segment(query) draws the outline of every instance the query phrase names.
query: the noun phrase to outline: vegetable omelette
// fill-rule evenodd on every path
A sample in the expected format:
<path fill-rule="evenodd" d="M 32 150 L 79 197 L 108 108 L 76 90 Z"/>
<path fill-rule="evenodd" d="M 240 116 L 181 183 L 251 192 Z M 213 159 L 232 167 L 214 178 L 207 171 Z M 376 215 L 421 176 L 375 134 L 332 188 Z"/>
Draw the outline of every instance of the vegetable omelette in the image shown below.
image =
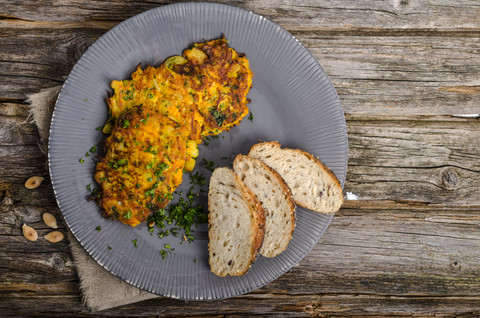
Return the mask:
<path fill-rule="evenodd" d="M 218 134 L 238 124 L 249 112 L 247 95 L 251 87 L 253 74 L 250 69 L 246 56 L 229 47 L 226 38 L 222 38 L 202 43 L 198 43 L 183 52 L 183 56 L 171 56 L 157 68 L 149 67 L 142 70 L 140 65 L 131 76 L 131 80 L 113 81 L 111 85 L 115 94 L 106 100 L 109 108 L 109 118 L 102 131 L 110 136 L 105 139 L 105 155 L 96 165 L 95 179 L 101 187 L 99 204 L 104 211 L 106 217 L 113 218 L 132 226 L 145 222 L 151 212 L 165 207 L 172 198 L 172 193 L 182 181 L 183 171 L 192 171 L 195 165 L 195 159 L 198 155 L 198 146 L 205 137 Z"/>

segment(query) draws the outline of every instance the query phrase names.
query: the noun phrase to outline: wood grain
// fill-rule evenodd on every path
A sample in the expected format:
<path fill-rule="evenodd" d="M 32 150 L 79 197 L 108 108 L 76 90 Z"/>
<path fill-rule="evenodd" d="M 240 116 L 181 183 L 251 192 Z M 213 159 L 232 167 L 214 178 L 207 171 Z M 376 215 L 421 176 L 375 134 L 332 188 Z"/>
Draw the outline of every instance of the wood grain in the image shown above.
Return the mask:
<path fill-rule="evenodd" d="M 371 294 L 457 296 L 465 295 L 476 296 L 480 287 L 479 254 L 472 247 L 480 244 L 478 229 L 480 222 L 480 212 L 476 209 L 445 209 L 440 212 L 435 208 L 405 208 L 396 210 L 353 208 L 346 207 L 337 215 L 325 234 L 309 255 L 288 273 L 265 287 L 295 294 L 309 294 L 348 293 L 353 290 L 362 294 Z M 9 213 L 9 218 L 3 220 L 0 253 L 6 253 L 0 264 L 3 270 L 0 275 L 4 291 L 11 284 L 22 284 L 27 276 L 29 283 L 43 284 L 52 283 L 49 275 L 55 273 L 55 284 L 66 283 L 76 278 L 66 240 L 54 245 L 43 240 L 33 243 L 26 240 L 21 234 L 21 226 L 24 222 L 35 228 L 42 236 L 50 231 L 41 220 L 41 214 L 47 211 L 59 215 L 54 209 L 46 209 L 33 206 L 23 206 L 18 208 L 2 209 L 2 213 Z M 63 285 L 51 291 L 65 292 Z M 24 289 L 33 291 L 39 287 L 33 285 Z M 60 231 L 66 231 L 65 226 L 61 222 Z M 38 257 L 32 258 L 32 253 Z"/>
<path fill-rule="evenodd" d="M 333 37 L 310 32 L 292 32 L 318 60 L 332 81 L 338 93 L 346 113 L 350 114 L 399 115 L 440 115 L 479 114 L 480 94 L 477 87 L 480 82 L 478 75 L 480 71 L 480 35 L 476 38 L 451 38 L 448 42 L 437 36 L 343 36 Z M 0 37 L 0 88 L 3 100 L 23 100 L 26 94 L 35 92 L 42 88 L 51 87 L 62 83 L 79 57 L 105 30 L 95 29 L 59 28 L 53 34 L 47 29 L 30 28 L 25 36 L 25 30 L 8 29 L 9 37 Z M 29 48 L 27 55 L 17 47 L 20 42 Z"/>
<path fill-rule="evenodd" d="M 43 235 L 50 231 L 41 219 L 41 213 L 50 212 L 56 216 L 62 233 L 67 231 L 50 185 L 45 155 L 39 149 L 38 130 L 28 119 L 27 94 L 62 83 L 78 59 L 96 39 L 122 21 L 140 12 L 176 1 L 61 0 L 55 1 L 0 1 L 0 150 L 0 315 L 13 317 L 28 316 L 88 317 L 92 316 L 233 317 L 312 317 L 384 316 L 399 317 L 480 317 L 480 148 L 477 143 L 480 138 L 480 3 L 464 0 L 455 2 L 423 0 L 355 1 L 269 0 L 219 1 L 261 14 L 286 28 L 310 51 L 323 67 L 337 90 L 346 114 L 349 143 L 349 164 L 345 189 L 349 196 L 320 241 L 300 263 L 283 276 L 257 291 L 227 300 L 192 302 L 160 298 L 92 314 L 82 305 L 78 279 L 66 240 L 54 245 L 45 241 L 29 242 L 22 236 L 21 225 L 27 223 Z M 39 189 L 26 190 L 24 180 L 33 175 L 46 177 Z"/>
<path fill-rule="evenodd" d="M 402 314 L 407 307 L 410 313 L 449 313 L 475 311 L 480 297 L 478 293 L 480 286 L 478 263 L 480 257 L 471 247 L 479 243 L 478 227 L 480 223 L 480 211 L 473 209 L 456 209 L 439 211 L 434 208 L 406 208 L 394 210 L 353 208 L 346 207 L 337 215 L 325 234 L 309 255 L 287 274 L 254 293 L 225 301 L 201 302 L 185 302 L 161 298 L 141 303 L 142 315 L 168 314 L 185 315 L 197 314 L 214 315 L 220 307 L 223 313 L 232 315 L 293 314 L 305 315 L 313 313 L 371 314 L 386 313 Z M 5 297 L 0 297 L 0 309 L 19 308 L 25 313 L 31 313 L 17 300 L 41 301 L 52 311 L 65 316 L 87 311 L 79 305 L 79 295 L 75 291 L 75 279 L 70 260 L 62 262 L 62 254 L 49 250 L 46 242 L 35 247 L 35 255 L 44 255 L 39 259 L 17 256 L 8 260 L 11 265 L 7 268 L 3 260 L 1 266 L 4 270 L 0 289 Z M 22 238 L 19 228 L 4 245 L 9 251 L 31 249 L 32 245 Z M 103 314 L 128 315 L 138 312 L 138 305 L 129 305 L 122 308 L 121 312 L 110 310 Z M 28 219 L 24 208 L 19 213 L 42 231 L 32 214 Z M 68 253 L 65 245 L 56 247 L 56 251 L 65 249 L 64 258 Z M 50 276 L 55 273 L 56 278 L 53 282 Z M 26 277 L 31 284 L 24 284 Z M 12 277 L 11 272 L 18 274 Z"/>
<path fill-rule="evenodd" d="M 480 213 L 478 207 L 479 193 L 468 188 L 478 186 L 478 160 L 464 160 L 479 157 L 478 148 L 474 142 L 478 138 L 479 130 L 477 121 L 472 119 L 438 120 L 413 120 L 409 117 L 389 121 L 357 116 L 356 120 L 348 119 L 350 151 L 346 190 L 357 195 L 359 200 L 346 202 L 344 208 L 337 215 L 320 242 L 302 262 L 288 273 L 265 287 L 261 294 L 276 290 L 287 295 L 300 295 L 294 300 L 319 313 L 318 304 L 323 304 L 323 296 L 334 294 L 349 304 L 339 303 L 340 308 L 350 307 L 353 314 L 362 302 L 351 305 L 349 295 L 353 289 L 359 295 L 380 294 L 382 298 L 403 297 L 435 297 L 435 305 L 421 305 L 418 310 L 435 307 L 451 297 L 477 297 L 480 285 L 478 264 L 480 260 L 472 246 L 480 245 Z M 10 124 L 8 138 L 0 139 L 3 183 L 0 199 L 11 204 L 2 204 L 2 216 L 0 243 L 1 262 L 0 289 L 7 293 L 27 292 L 70 293 L 76 282 L 76 275 L 66 242 L 53 246 L 47 242 L 32 244 L 24 239 L 21 233 L 21 226 L 24 222 L 34 227 L 43 235 L 49 230 L 41 220 L 41 213 L 49 212 L 62 219 L 47 181 L 34 191 L 24 189 L 23 182 L 32 174 L 44 175 L 48 179 L 44 163 L 45 157 L 39 153 L 37 147 L 38 133 L 32 124 L 25 123 L 26 108 L 12 103 L 3 103 L 0 121 Z M 249 307 L 242 314 L 263 314 Z M 291 310 L 300 310 L 293 302 L 284 304 Z M 302 295 L 316 295 L 316 300 L 305 301 Z M 196 309 L 206 314 L 210 311 L 200 306 Z M 333 307 L 321 305 L 323 311 Z M 61 231 L 66 227 L 61 223 Z"/>
<path fill-rule="evenodd" d="M 406 120 L 396 121 L 349 121 L 349 164 L 345 189 L 357 195 L 360 200 L 390 200 L 457 206 L 480 206 L 480 194 L 477 190 L 480 183 L 480 149 L 477 141 L 480 136 L 480 127 L 477 119 L 466 119 L 457 122 L 413 121 Z"/>
<path fill-rule="evenodd" d="M 478 33 L 480 26 L 479 18 L 480 12 L 480 7 L 477 2 L 464 0 L 451 3 L 447 1 L 411 0 L 369 1 L 343 1 L 339 0 L 318 2 L 313 0 L 285 1 L 266 0 L 260 1 L 251 0 L 239 1 L 220 0 L 206 2 L 217 2 L 236 6 L 265 16 L 287 28 L 326 30 L 341 30 L 348 31 L 360 29 L 386 30 L 397 29 L 404 31 L 411 29 L 430 31 L 435 30 L 470 30 Z M 121 21 L 152 8 L 167 4 L 185 1 L 167 1 L 163 0 L 130 2 L 111 0 L 70 1 L 64 0 L 56 1 L 54 6 L 48 5 L 43 1 L 15 1 L 4 1 L 1 17 L 7 19 L 54 21 L 114 20 Z"/>

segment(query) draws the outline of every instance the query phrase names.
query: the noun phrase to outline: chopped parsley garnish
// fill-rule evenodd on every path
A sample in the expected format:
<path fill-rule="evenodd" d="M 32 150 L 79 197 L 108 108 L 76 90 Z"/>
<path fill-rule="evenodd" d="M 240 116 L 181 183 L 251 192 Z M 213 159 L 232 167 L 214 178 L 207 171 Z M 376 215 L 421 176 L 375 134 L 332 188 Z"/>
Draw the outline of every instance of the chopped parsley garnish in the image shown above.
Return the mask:
<path fill-rule="evenodd" d="M 91 191 L 91 184 L 88 184 L 86 187 L 87 190 L 90 191 Z"/>
<path fill-rule="evenodd" d="M 152 162 L 146 165 L 146 169 L 152 169 L 154 165 L 154 163 Z"/>
<path fill-rule="evenodd" d="M 212 171 L 212 172 L 214 171 L 214 167 L 215 163 L 212 161 L 211 160 L 209 161 L 204 158 L 203 157 L 202 162 L 206 169 Z"/>
<path fill-rule="evenodd" d="M 160 250 L 160 253 L 162 257 L 162 259 L 166 259 L 165 258 L 167 254 L 168 253 L 164 250 Z"/>
<path fill-rule="evenodd" d="M 84 102 L 87 102 L 88 100 L 88 98 L 84 98 Z"/>
<path fill-rule="evenodd" d="M 98 131 L 101 131 L 103 128 L 103 126 L 101 126 L 94 128 Z"/>
<path fill-rule="evenodd" d="M 194 224 L 203 223 L 207 222 L 207 214 L 204 213 L 202 206 L 193 206 L 193 202 L 195 198 L 195 194 L 193 192 L 192 187 L 187 194 L 187 200 L 180 197 L 178 203 L 174 204 L 169 207 L 169 215 L 166 221 L 174 221 L 176 225 L 177 225 L 183 228 L 187 237 L 190 236 L 191 228 Z M 194 238 L 192 235 L 192 241 Z"/>
<path fill-rule="evenodd" d="M 84 164 L 84 159 L 82 158 L 83 159 L 79 159 L 79 162 L 82 164 Z"/>
<path fill-rule="evenodd" d="M 208 146 L 211 141 L 212 140 L 208 137 L 205 137 L 203 140 L 203 144 L 206 146 Z"/>
<path fill-rule="evenodd" d="M 206 180 L 204 176 L 197 171 L 195 174 L 189 173 L 190 180 L 190 184 L 195 185 L 204 185 L 206 184 Z"/>
<path fill-rule="evenodd" d="M 109 250 L 111 250 L 113 249 L 109 246 L 107 246 L 108 251 Z"/>
<path fill-rule="evenodd" d="M 156 224 L 158 228 L 163 229 L 158 233 L 158 237 L 161 239 L 171 234 L 178 238 L 180 228 L 184 231 L 183 237 L 185 241 L 192 242 L 195 238 L 192 234 L 193 230 L 192 229 L 193 225 L 198 226 L 198 224 L 207 222 L 208 216 L 204 211 L 202 206 L 194 206 L 196 195 L 193 191 L 193 185 L 188 192 L 186 198 L 180 197 L 178 202 L 169 206 L 168 211 L 165 209 L 156 209 L 147 219 L 148 224 Z M 169 243 L 166 243 L 163 250 L 160 251 L 163 259 L 174 250 Z M 170 229 L 165 229 L 166 225 L 174 224 L 177 226 Z M 163 194 L 163 197 L 172 197 L 172 195 L 168 193 L 169 194 Z M 153 228 L 149 228 L 149 232 L 153 233 Z"/>
<path fill-rule="evenodd" d="M 168 230 L 164 231 L 161 231 L 158 235 L 159 238 L 162 238 L 169 235 L 170 233 L 170 231 Z"/>
<path fill-rule="evenodd" d="M 172 228 L 171 230 L 170 228 L 170 232 L 174 237 L 178 237 L 178 229 L 176 228 Z"/>
<path fill-rule="evenodd" d="M 90 150 L 91 153 L 95 153 L 97 150 L 97 146 L 95 145 L 91 147 Z"/>
<path fill-rule="evenodd" d="M 85 155 L 85 157 L 89 157 L 90 156 L 89 152 L 86 152 Z"/>
<path fill-rule="evenodd" d="M 165 249 L 160 250 L 160 253 L 162 257 L 162 259 L 165 259 L 166 255 L 167 257 L 167 252 L 169 255 L 170 253 L 171 255 L 174 250 L 174 248 L 171 248 L 170 244 L 166 244 L 164 245 Z"/>
<path fill-rule="evenodd" d="M 144 119 L 140 119 L 140 121 L 142 124 L 146 124 L 147 119 L 146 118 Z"/>
<path fill-rule="evenodd" d="M 222 126 L 222 125 L 227 117 L 227 116 L 223 114 L 219 111 L 217 107 L 214 106 L 209 108 L 209 113 L 214 117 L 215 121 L 218 126 Z"/>
<path fill-rule="evenodd" d="M 101 226 L 98 226 L 94 229 L 98 232 L 102 231 L 101 230 Z"/>
<path fill-rule="evenodd" d="M 248 117 L 249 120 L 252 121 L 253 121 L 253 114 L 251 111 L 250 114 Z"/>
<path fill-rule="evenodd" d="M 123 122 L 122 127 L 125 129 L 129 127 L 130 122 L 128 120 L 124 119 Z"/>
<path fill-rule="evenodd" d="M 132 240 L 132 242 L 135 248 L 137 248 L 137 239 L 133 239 L 135 240 Z"/>
<path fill-rule="evenodd" d="M 91 197 L 96 198 L 94 197 L 98 198 L 101 198 L 101 194 L 97 191 L 99 190 L 95 188 L 93 188 L 91 192 Z"/>

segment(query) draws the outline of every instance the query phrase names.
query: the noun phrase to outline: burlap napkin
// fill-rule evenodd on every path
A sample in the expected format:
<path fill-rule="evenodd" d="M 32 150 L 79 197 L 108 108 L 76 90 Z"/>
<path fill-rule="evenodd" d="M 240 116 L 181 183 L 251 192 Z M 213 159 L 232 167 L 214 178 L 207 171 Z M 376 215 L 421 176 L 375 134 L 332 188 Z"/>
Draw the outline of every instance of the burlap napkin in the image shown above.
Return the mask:
<path fill-rule="evenodd" d="M 69 238 L 71 251 L 78 274 L 80 282 L 80 287 L 84 304 L 92 311 L 98 311 L 153 298 L 158 296 L 141 290 L 129 284 L 118 278 L 106 270 L 101 266 L 87 253 L 69 231 L 67 237 Z M 27 96 L 27 101 L 30 105 L 29 110 L 30 115 L 29 118 L 35 123 L 38 128 L 41 140 L 40 147 L 42 152 L 46 153 L 51 117 L 56 100 L 61 89 L 61 85 L 42 90 L 38 93 Z"/>

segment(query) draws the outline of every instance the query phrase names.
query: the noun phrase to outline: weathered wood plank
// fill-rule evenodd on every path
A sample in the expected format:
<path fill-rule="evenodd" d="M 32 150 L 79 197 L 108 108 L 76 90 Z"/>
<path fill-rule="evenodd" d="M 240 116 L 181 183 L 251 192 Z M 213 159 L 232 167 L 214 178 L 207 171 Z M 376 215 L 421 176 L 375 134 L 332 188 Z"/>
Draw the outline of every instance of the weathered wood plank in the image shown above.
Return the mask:
<path fill-rule="evenodd" d="M 364 120 L 357 116 L 357 120 L 348 120 L 347 126 L 349 133 L 349 163 L 345 190 L 358 196 L 358 200 L 377 201 L 405 201 L 426 204 L 444 204 L 452 206 L 480 206 L 480 194 L 477 190 L 480 183 L 480 149 L 478 145 L 480 130 L 477 119 L 457 118 L 453 121 L 441 120 L 408 120 L 408 117 L 395 117 L 390 121 L 386 115 L 381 121 L 376 117 L 368 117 Z M 55 202 L 48 183 L 48 172 L 45 165 L 46 157 L 37 150 L 38 133 L 32 124 L 19 125 L 25 120 L 17 116 L 0 117 L 5 124 L 0 127 L 0 145 L 0 172 L 3 181 L 11 184 L 12 199 L 19 204 L 27 204 L 32 202 L 43 204 Z M 23 187 L 24 181 L 35 173 L 47 178 L 37 191 L 29 191 Z"/>
<path fill-rule="evenodd" d="M 52 231 L 42 220 L 43 213 L 48 212 L 55 216 L 59 226 L 58 230 L 66 234 L 67 230 L 57 205 L 46 205 L 42 204 L 26 206 L 20 206 L 12 202 L 3 201 L 0 206 L 0 290 L 11 290 L 12 284 L 22 286 L 22 290 L 27 288 L 28 284 L 38 284 L 36 289 L 43 284 L 64 283 L 76 280 L 76 271 L 70 253 L 66 239 L 54 244 L 44 240 L 43 236 Z M 30 242 L 23 237 L 22 230 L 23 223 L 31 226 L 37 230 L 39 238 L 36 242 Z M 12 192 L 7 188 L 8 196 Z"/>
<path fill-rule="evenodd" d="M 100 315 L 109 316 L 219 317 L 282 316 L 397 316 L 480 317 L 480 204 L 479 127 L 476 115 L 480 114 L 480 34 L 480 6 L 476 1 L 434 2 L 427 0 L 397 0 L 386 2 L 329 1 L 234 1 L 220 0 L 264 15 L 286 28 L 310 50 L 327 72 L 338 92 L 346 113 L 350 147 L 349 166 L 345 191 L 357 195 L 357 200 L 347 200 L 320 241 L 301 262 L 285 275 L 259 290 L 233 299 L 208 302 L 188 302 L 161 298 L 105 311 Z M 21 232 L 22 223 L 33 225 L 42 236 L 50 230 L 41 221 L 41 213 L 49 211 L 58 217 L 61 232 L 66 230 L 53 195 L 43 155 L 38 150 L 38 132 L 32 123 L 23 123 L 28 115 L 24 95 L 62 83 L 79 57 L 97 38 L 123 20 L 138 13 L 174 1 L 56 1 L 54 5 L 45 1 L 0 1 L 0 210 L 0 311 L 2 316 L 94 316 L 81 303 L 78 281 L 66 240 L 54 245 L 43 240 L 33 243 L 24 239 Z M 34 191 L 25 189 L 23 182 L 32 175 L 46 176 L 44 183 Z"/>
<path fill-rule="evenodd" d="M 15 99 L 22 100 L 26 98 L 26 94 L 35 93 L 42 89 L 62 84 L 78 59 L 94 41 L 107 30 L 93 29 L 68 29 L 54 30 L 50 28 L 42 29 L 36 29 L 33 25 L 33 29 L 4 29 L 5 36 L 0 38 L 0 73 L 0 99 Z"/>
<path fill-rule="evenodd" d="M 214 2 L 225 3 L 261 14 L 288 28 L 348 30 L 363 28 L 380 30 L 399 29 L 404 30 L 410 28 L 434 30 L 456 30 L 461 29 L 478 31 L 480 27 L 480 7 L 477 2 L 465 0 L 452 2 L 442 1 L 417 0 L 411 1 L 398 0 L 390 1 L 337 1 L 320 2 L 311 0 L 289 1 L 255 0 L 237 1 L 222 0 Z M 0 17 L 8 19 L 15 19 L 49 21 L 123 20 L 149 9 L 163 5 L 178 2 L 173 0 L 141 1 L 129 2 L 112 0 L 106 1 L 95 0 L 85 1 L 70 0 L 56 1 L 54 6 L 46 1 L 17 1 L 2 1 L 2 13 Z"/>
<path fill-rule="evenodd" d="M 328 37 L 311 33 L 295 33 L 298 39 L 312 52 L 329 76 L 338 92 L 346 113 L 357 114 L 410 115 L 429 115 L 480 114 L 480 91 L 478 91 L 480 66 L 480 38 L 470 38 L 410 37 L 357 36 Z"/>
<path fill-rule="evenodd" d="M 185 302 L 166 299 L 161 299 L 136 305 L 125 306 L 121 311 L 122 315 L 136 314 L 141 307 L 141 315 L 154 314 L 164 315 L 217 314 L 220 307 L 222 313 L 235 315 L 290 314 L 295 315 L 328 313 L 401 314 L 408 308 L 408 313 L 453 313 L 480 312 L 480 257 L 477 252 L 480 241 L 480 210 L 473 208 L 439 209 L 426 206 L 419 207 L 404 205 L 394 209 L 373 209 L 355 205 L 356 201 L 347 201 L 345 207 L 338 213 L 320 241 L 303 261 L 288 273 L 255 293 L 225 301 L 207 302 L 192 302 L 185 306 Z M 44 242 L 32 243 L 23 238 L 20 229 L 22 222 L 29 222 L 41 232 L 49 230 L 41 223 L 41 214 L 47 210 L 58 215 L 58 211 L 30 206 L 4 206 L 1 213 L 0 254 L 0 281 L 5 283 L 0 285 L 0 309 L 8 315 L 37 315 L 44 311 L 44 315 L 87 312 L 79 303 L 78 295 L 66 296 L 73 293 L 76 279 L 65 242 L 55 245 Z M 103 314 L 119 316 L 118 310 L 110 310 Z M 39 302 L 34 306 L 24 306 L 30 302 Z M 255 306 L 247 305 L 254 300 Z"/>
<path fill-rule="evenodd" d="M 388 36 L 330 36 L 315 32 L 293 32 L 295 36 L 308 48 L 324 68 L 336 88 L 346 113 L 353 114 L 410 115 L 435 115 L 480 114 L 480 83 L 478 76 L 480 69 L 480 37 L 454 37 L 448 38 L 429 36 L 396 37 Z M 0 38 L 1 49 L 0 54 L 0 99 L 24 99 L 26 94 L 36 92 L 43 88 L 54 86 L 62 83 L 81 54 L 106 30 L 91 29 L 60 28 L 53 32 L 49 29 L 29 29 L 26 35 L 25 30 L 11 29 L 8 37 Z M 23 53 L 28 47 L 28 55 Z"/>
<path fill-rule="evenodd" d="M 477 305 L 480 300 L 478 297 L 431 297 L 413 296 L 397 297 L 377 295 L 288 295 L 275 293 L 251 294 L 226 300 L 202 302 L 187 302 L 162 298 L 145 301 L 138 304 L 124 306 L 92 314 L 80 305 L 79 295 L 61 295 L 14 293 L 7 293 L 0 300 L 0 307 L 5 317 L 31 316 L 46 317 L 56 316 L 61 317 L 126 317 L 130 316 L 149 317 L 249 317 L 257 316 L 266 317 L 324 317 L 328 316 L 353 317 L 381 316 L 386 315 L 393 317 L 475 317 L 480 313 Z"/>
<path fill-rule="evenodd" d="M 480 206 L 480 195 L 478 191 L 480 183 L 480 149 L 477 144 L 480 134 L 478 119 L 466 119 L 462 122 L 430 122 L 408 121 L 349 121 L 347 125 L 349 132 L 349 163 L 345 190 L 356 194 L 359 200 L 385 200 L 417 202 L 426 204 L 476 206 Z"/>
<path fill-rule="evenodd" d="M 480 211 L 476 209 L 439 209 L 426 207 L 419 208 L 377 209 L 348 207 L 338 213 L 320 241 L 304 259 L 288 273 L 266 286 L 263 290 L 278 290 L 290 294 L 347 294 L 353 291 L 360 294 L 404 295 L 457 297 L 464 296 L 480 297 L 480 256 L 477 251 L 480 244 Z M 0 269 L 0 280 L 15 284 L 22 284 L 28 276 L 30 283 L 49 284 L 73 281 L 74 277 L 73 265 L 69 256 L 66 242 L 54 245 L 42 240 L 34 243 L 28 241 L 21 235 L 21 224 L 27 223 L 37 228 L 40 234 L 48 232 L 46 226 L 41 224 L 41 214 L 46 210 L 25 206 L 8 210 L 9 218 L 1 223 L 4 233 L 0 233 Z"/>
<path fill-rule="evenodd" d="M 268 288 L 283 289 L 290 293 L 346 293 L 353 291 L 363 294 L 416 295 L 463 295 L 478 296 L 480 292 L 480 271 L 478 249 L 480 245 L 480 233 L 478 229 L 480 218 L 480 211 L 476 209 L 460 210 L 409 207 L 402 209 L 374 209 L 344 208 L 335 217 L 325 234 L 305 259 L 303 260 L 286 275 L 269 284 Z"/>

